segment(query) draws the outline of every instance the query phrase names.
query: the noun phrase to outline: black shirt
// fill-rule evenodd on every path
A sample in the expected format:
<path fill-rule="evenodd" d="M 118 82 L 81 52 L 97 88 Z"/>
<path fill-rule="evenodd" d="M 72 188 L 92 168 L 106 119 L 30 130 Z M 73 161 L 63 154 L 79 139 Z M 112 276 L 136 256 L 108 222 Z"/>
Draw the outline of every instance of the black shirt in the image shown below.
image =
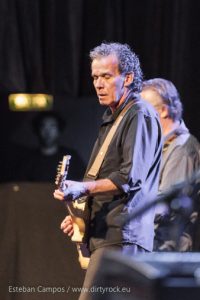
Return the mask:
<path fill-rule="evenodd" d="M 121 122 L 110 144 L 97 178 L 98 179 L 109 178 L 121 191 L 120 196 L 102 195 L 98 195 L 92 198 L 91 203 L 91 214 L 89 234 L 90 238 L 90 249 L 93 250 L 99 247 L 112 244 L 118 244 L 124 242 L 129 242 L 138 244 L 148 250 L 152 250 L 153 240 L 153 224 L 154 214 L 152 210 L 146 215 L 132 221 L 123 228 L 120 227 L 120 220 L 127 216 L 132 210 L 135 207 L 146 202 L 145 196 L 153 196 L 157 194 L 158 182 L 158 173 L 161 155 L 161 131 L 157 115 L 153 108 L 138 98 L 128 100 L 136 102 L 128 111 Z M 109 107 L 103 115 L 103 121 L 100 128 L 99 135 L 93 149 L 87 170 L 90 168 L 104 140 L 114 121 L 122 110 L 126 103 L 124 103 L 112 114 Z"/>

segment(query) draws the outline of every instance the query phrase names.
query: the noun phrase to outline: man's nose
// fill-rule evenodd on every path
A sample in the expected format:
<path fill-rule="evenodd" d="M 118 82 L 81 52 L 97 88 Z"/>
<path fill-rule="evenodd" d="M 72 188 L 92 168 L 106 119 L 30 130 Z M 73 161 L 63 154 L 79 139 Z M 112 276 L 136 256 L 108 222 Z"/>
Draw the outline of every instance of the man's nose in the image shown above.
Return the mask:
<path fill-rule="evenodd" d="M 96 88 L 100 88 L 103 87 L 103 80 L 100 76 L 95 82 L 95 86 Z"/>

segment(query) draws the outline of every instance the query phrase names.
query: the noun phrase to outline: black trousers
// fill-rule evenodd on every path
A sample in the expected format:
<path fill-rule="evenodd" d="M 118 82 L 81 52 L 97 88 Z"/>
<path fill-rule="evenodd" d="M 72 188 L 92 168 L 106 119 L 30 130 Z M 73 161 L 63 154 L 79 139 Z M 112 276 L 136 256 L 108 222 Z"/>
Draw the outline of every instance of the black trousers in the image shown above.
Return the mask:
<path fill-rule="evenodd" d="M 121 254 L 126 254 L 130 256 L 133 256 L 138 253 L 143 253 L 147 252 L 146 250 L 139 246 L 135 244 L 126 244 L 124 245 L 113 245 L 100 248 L 97 249 L 93 251 L 90 258 L 90 262 L 88 268 L 86 272 L 85 278 L 79 300 L 91 300 L 92 298 L 92 292 L 93 280 L 95 276 L 96 272 L 98 272 L 98 268 L 103 267 L 104 266 L 100 265 L 101 259 L 103 255 L 106 251 L 120 251 L 123 253 Z"/>

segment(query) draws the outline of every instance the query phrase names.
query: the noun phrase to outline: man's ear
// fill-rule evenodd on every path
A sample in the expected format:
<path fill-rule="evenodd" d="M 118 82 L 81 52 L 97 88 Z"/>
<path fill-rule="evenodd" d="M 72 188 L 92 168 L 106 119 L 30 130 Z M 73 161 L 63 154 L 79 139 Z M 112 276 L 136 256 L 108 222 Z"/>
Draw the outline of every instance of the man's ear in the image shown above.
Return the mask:
<path fill-rule="evenodd" d="M 125 87 L 129 87 L 130 85 L 130 83 L 131 85 L 134 79 L 134 73 L 132 72 L 130 73 L 128 73 L 125 75 L 124 84 Z"/>

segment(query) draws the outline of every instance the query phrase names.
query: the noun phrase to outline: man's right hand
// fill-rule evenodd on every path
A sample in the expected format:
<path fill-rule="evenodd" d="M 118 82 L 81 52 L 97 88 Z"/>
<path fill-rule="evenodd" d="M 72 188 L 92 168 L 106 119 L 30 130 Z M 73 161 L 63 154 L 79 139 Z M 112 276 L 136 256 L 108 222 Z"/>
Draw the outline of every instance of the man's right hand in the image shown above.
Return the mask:
<path fill-rule="evenodd" d="M 71 237 L 73 235 L 74 231 L 73 225 L 73 221 L 70 215 L 66 216 L 64 220 L 62 222 L 60 226 L 60 227 L 63 232 L 64 233 Z"/>

